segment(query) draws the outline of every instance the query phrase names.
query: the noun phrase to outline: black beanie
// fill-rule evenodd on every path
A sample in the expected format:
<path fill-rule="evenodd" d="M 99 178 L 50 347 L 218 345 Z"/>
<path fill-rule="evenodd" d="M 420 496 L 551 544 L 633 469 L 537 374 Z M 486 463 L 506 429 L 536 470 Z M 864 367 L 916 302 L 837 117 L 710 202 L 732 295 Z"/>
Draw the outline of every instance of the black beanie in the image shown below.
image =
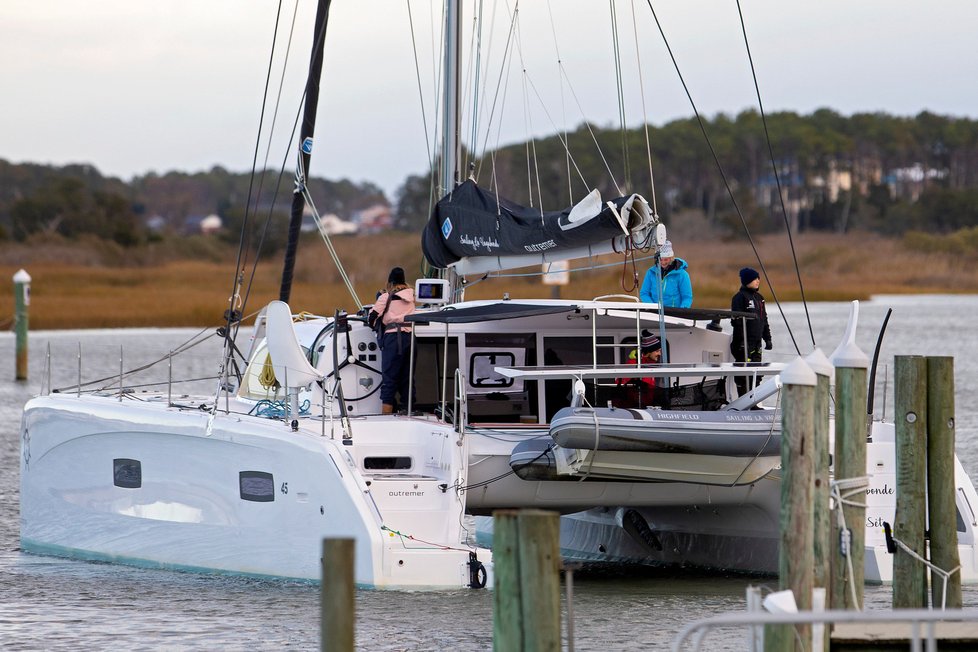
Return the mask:
<path fill-rule="evenodd" d="M 406 285 L 405 271 L 400 267 L 394 267 L 390 272 L 388 279 L 388 284 L 393 285 Z"/>
<path fill-rule="evenodd" d="M 754 280 L 759 278 L 759 273 L 752 268 L 746 267 L 741 269 L 739 273 L 742 285 L 745 286 L 752 282 Z"/>

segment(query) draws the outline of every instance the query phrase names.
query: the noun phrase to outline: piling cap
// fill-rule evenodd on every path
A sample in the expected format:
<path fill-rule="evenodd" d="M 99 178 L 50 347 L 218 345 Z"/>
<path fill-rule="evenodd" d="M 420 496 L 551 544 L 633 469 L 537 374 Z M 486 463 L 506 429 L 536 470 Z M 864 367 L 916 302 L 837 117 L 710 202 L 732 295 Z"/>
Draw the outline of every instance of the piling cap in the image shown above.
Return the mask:
<path fill-rule="evenodd" d="M 857 345 L 853 342 L 849 342 L 841 345 L 833 352 L 831 362 L 836 369 L 841 368 L 857 368 L 868 369 L 869 365 L 869 359 Z"/>
<path fill-rule="evenodd" d="M 842 341 L 830 356 L 831 363 L 837 368 L 869 368 L 869 359 L 855 343 L 859 309 L 859 301 L 852 301 L 850 309 L 850 313 L 845 334 Z"/>
<path fill-rule="evenodd" d="M 15 273 L 12 280 L 16 283 L 30 283 L 32 279 L 26 270 L 22 269 Z"/>
<path fill-rule="evenodd" d="M 817 375 L 802 357 L 797 357 L 780 374 L 783 385 L 812 386 L 817 386 Z"/>
<path fill-rule="evenodd" d="M 834 368 L 831 363 L 820 348 L 815 348 L 812 352 L 805 357 L 805 361 L 816 374 L 823 376 L 827 376 L 831 380 L 833 376 Z"/>

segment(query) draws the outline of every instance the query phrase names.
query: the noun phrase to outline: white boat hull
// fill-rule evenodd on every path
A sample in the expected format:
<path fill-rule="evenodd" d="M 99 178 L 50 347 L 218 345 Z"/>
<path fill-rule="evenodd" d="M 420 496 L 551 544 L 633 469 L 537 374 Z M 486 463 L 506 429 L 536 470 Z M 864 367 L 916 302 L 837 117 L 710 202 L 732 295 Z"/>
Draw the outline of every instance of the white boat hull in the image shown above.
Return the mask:
<path fill-rule="evenodd" d="M 217 413 L 213 418 L 202 410 L 168 408 L 164 402 L 149 402 L 137 410 L 132 403 L 97 397 L 78 398 L 51 396 L 32 400 L 26 407 L 22 427 L 21 486 L 21 544 L 24 551 L 129 563 L 143 566 L 311 580 L 320 580 L 322 540 L 328 537 L 352 537 L 356 542 L 355 580 L 361 586 L 380 588 L 456 588 L 469 585 L 469 551 L 461 543 L 460 520 L 464 508 L 453 492 L 444 490 L 449 474 L 391 474 L 366 480 L 355 461 L 370 444 L 370 426 L 364 424 L 356 446 L 344 446 L 341 440 L 321 435 L 322 422 L 308 422 L 295 433 L 280 420 Z M 257 501 L 243 499 L 241 472 L 265 473 L 273 494 Z M 115 459 L 139 460 L 141 475 L 139 488 L 120 487 L 113 477 Z M 404 439 L 415 438 L 420 446 L 432 448 L 416 426 Z M 426 454 L 403 446 L 405 454 L 424 460 Z M 407 536 L 435 543 L 439 548 L 411 541 Z M 448 455 L 438 462 L 450 472 Z M 488 551 L 479 551 L 482 562 L 488 562 Z M 437 435 L 441 447 L 448 434 Z"/>
<path fill-rule="evenodd" d="M 630 494 L 629 501 L 589 509 L 561 517 L 561 551 L 566 559 L 599 564 L 668 565 L 774 575 L 778 572 L 780 478 L 775 472 L 747 487 L 711 487 L 672 483 L 649 483 L 645 492 Z M 874 441 L 867 445 L 867 472 L 871 479 L 866 494 L 865 553 L 864 578 L 869 583 L 892 582 L 892 555 L 888 553 L 882 523 L 895 521 L 895 455 L 892 424 L 874 424 Z M 959 517 L 957 533 L 962 582 L 978 583 L 978 549 L 975 544 L 977 494 L 967 473 L 956 459 L 956 503 Z M 477 543 L 491 545 L 492 519 L 476 518 Z M 693 487 L 704 492 L 694 496 Z"/>

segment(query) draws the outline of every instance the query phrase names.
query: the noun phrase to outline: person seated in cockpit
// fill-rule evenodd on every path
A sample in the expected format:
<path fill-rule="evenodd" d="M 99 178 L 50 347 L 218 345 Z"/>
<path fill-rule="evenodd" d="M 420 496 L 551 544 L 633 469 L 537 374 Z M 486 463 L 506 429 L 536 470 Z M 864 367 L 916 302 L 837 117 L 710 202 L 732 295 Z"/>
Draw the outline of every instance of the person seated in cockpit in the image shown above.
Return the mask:
<path fill-rule="evenodd" d="M 654 393 L 656 382 L 654 377 L 625 377 L 616 379 L 616 385 L 619 390 L 611 403 L 616 407 L 641 407 L 651 403 Z M 662 354 L 660 338 L 646 330 L 643 330 L 639 347 L 630 352 L 626 361 L 627 364 L 637 365 L 640 358 L 642 366 L 660 363 Z"/>

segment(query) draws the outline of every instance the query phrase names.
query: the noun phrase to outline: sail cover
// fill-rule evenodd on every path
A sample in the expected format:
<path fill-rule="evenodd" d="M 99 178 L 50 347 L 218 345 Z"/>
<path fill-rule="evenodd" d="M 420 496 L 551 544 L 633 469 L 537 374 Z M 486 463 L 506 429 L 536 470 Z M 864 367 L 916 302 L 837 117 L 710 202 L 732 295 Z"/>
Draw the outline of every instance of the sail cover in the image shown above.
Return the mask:
<path fill-rule="evenodd" d="M 479 187 L 473 180 L 467 180 L 438 202 L 423 232 L 422 247 L 427 261 L 436 268 L 455 266 L 459 274 L 524 266 L 623 250 L 628 238 L 637 244 L 645 240 L 653 222 L 646 201 L 637 194 L 603 203 L 597 189 L 576 205 L 561 211 L 545 212 L 516 204 Z"/>

